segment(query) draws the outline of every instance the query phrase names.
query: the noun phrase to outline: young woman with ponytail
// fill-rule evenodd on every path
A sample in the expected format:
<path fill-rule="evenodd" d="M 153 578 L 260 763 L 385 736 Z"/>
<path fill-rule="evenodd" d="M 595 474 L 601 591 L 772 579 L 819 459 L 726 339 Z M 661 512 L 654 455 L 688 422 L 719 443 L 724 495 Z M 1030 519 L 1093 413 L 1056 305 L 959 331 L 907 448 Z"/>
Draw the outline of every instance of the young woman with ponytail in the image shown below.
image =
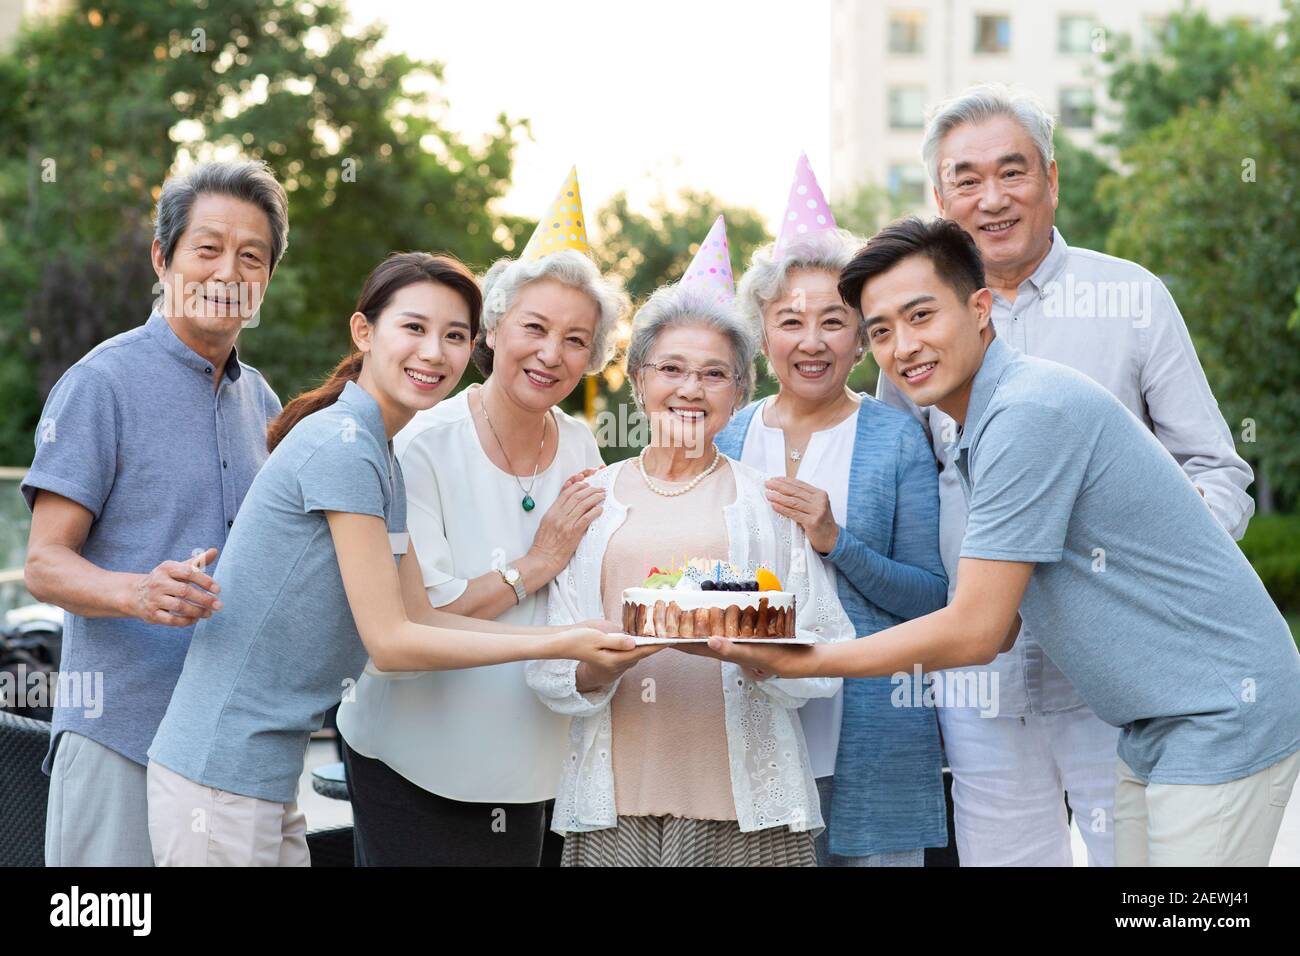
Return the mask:
<path fill-rule="evenodd" d="M 632 639 L 609 636 L 616 626 L 600 621 L 569 629 L 510 626 L 434 610 L 428 602 L 417 557 L 407 535 L 405 486 L 390 440 L 420 410 L 431 408 L 454 389 L 469 359 L 483 303 L 479 287 L 466 267 L 452 257 L 403 252 L 386 258 L 367 278 L 350 325 L 354 349 L 322 386 L 293 400 L 268 429 L 269 457 L 247 494 L 214 578 L 225 607 L 197 627 L 179 682 L 148 755 L 149 830 L 157 865 L 309 865 L 304 819 L 295 802 L 309 736 L 331 706 L 348 697 L 363 669 L 409 672 L 474 667 L 530 659 L 579 659 L 610 667 L 632 653 Z"/>
<path fill-rule="evenodd" d="M 498 260 L 482 278 L 485 305 L 472 359 L 486 378 L 413 419 L 393 441 L 407 485 L 411 541 L 419 554 L 430 604 L 446 611 L 516 625 L 546 625 L 550 584 L 568 563 L 590 524 L 600 515 L 604 494 L 583 481 L 602 461 L 589 425 L 563 412 L 562 403 L 609 361 L 629 299 L 584 253 L 565 248 L 534 259 Z M 526 685 L 523 661 L 490 667 L 387 677 L 366 673 L 338 711 L 353 817 L 357 864 L 372 866 L 534 866 L 558 859 L 558 836 L 547 845 L 547 805 L 557 793 L 556 767 L 569 751 L 569 718 L 546 708 Z"/>

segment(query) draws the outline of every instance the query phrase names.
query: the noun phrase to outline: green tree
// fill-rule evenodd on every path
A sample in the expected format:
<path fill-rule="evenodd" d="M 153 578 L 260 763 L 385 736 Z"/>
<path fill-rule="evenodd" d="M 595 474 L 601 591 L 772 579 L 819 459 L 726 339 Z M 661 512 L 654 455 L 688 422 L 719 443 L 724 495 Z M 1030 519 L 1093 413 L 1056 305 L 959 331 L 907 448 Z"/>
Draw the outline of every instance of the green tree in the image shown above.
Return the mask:
<path fill-rule="evenodd" d="M 1101 142 L 1121 149 L 1132 145 L 1185 110 L 1215 104 L 1245 68 L 1277 59 L 1271 32 L 1241 19 L 1214 21 L 1205 12 L 1188 7 L 1169 16 L 1153 50 L 1142 50 L 1130 35 L 1115 34 L 1101 59 L 1105 67 L 1108 95 L 1117 106 L 1114 116 L 1118 129 L 1101 137 Z M 1103 250 L 1117 211 L 1108 205 L 1101 184 L 1105 179 L 1119 174 L 1109 163 L 1091 150 L 1075 145 L 1058 128 L 1055 147 L 1062 188 L 1056 223 L 1071 244 Z"/>
<path fill-rule="evenodd" d="M 1295 0 L 1285 0 L 1285 23 L 1268 29 L 1238 18 L 1215 22 L 1202 11 L 1186 8 L 1170 17 L 1155 50 L 1141 51 L 1129 36 L 1116 36 L 1104 58 L 1110 99 L 1118 104 L 1118 129 L 1103 140 L 1120 148 L 1119 170 L 1080 150 L 1072 157 L 1057 140 L 1063 187 L 1058 222 L 1070 241 L 1129 257 L 1162 274 L 1179 302 L 1206 372 L 1242 452 L 1256 466 L 1259 507 L 1269 509 L 1275 491 L 1284 505 L 1300 499 L 1296 382 L 1294 296 L 1298 278 L 1294 261 L 1296 200 L 1281 157 L 1295 154 L 1294 73 L 1300 12 Z"/>
<path fill-rule="evenodd" d="M 1270 57 L 1239 77 L 1215 104 L 1184 111 L 1135 142 L 1122 155 L 1132 174 L 1106 181 L 1105 200 L 1124 212 L 1112 229 L 1108 250 L 1140 261 L 1166 278 L 1187 320 L 1201 358 L 1240 449 L 1258 467 L 1264 488 L 1272 487 L 1283 505 L 1300 500 L 1300 319 L 1296 298 L 1300 283 L 1300 195 L 1294 186 L 1294 165 L 1300 146 L 1300 16 L 1291 8 L 1290 39 L 1279 58 Z"/>
<path fill-rule="evenodd" d="M 842 201 L 833 204 L 836 222 L 838 226 L 865 238 L 869 238 L 890 222 L 904 215 L 909 211 L 898 195 L 873 182 L 868 182 L 861 185 Z M 927 204 L 930 199 L 927 184 Z"/>
<path fill-rule="evenodd" d="M 1054 139 L 1054 148 L 1060 186 L 1059 202 L 1054 222 L 1070 245 L 1097 250 L 1105 249 L 1107 237 L 1115 219 L 1114 212 L 1098 195 L 1100 184 L 1105 177 L 1114 174 L 1114 170 L 1100 157 L 1086 148 L 1076 145 L 1058 127 Z"/>
<path fill-rule="evenodd" d="M 0 422 L 0 463 L 29 462 L 35 425 L 45 394 L 65 368 L 101 339 L 144 321 L 155 279 L 148 263 L 151 206 L 175 159 L 237 153 L 267 160 L 284 183 L 290 199 L 290 247 L 272 282 L 258 325 L 241 335 L 241 354 L 260 367 L 283 399 L 312 384 L 349 348 L 346 322 L 365 274 L 390 251 L 414 248 L 452 251 L 479 268 L 516 245 L 529 224 L 490 211 L 508 187 L 519 125 L 502 116 L 495 132 L 478 145 L 464 142 L 433 119 L 443 67 L 378 50 L 383 26 L 346 30 L 344 0 L 193 0 L 80 0 L 58 19 L 36 21 L 0 61 L 0 400 L 8 414 Z"/>
<path fill-rule="evenodd" d="M 1118 129 L 1106 139 L 1122 149 L 1196 104 L 1214 104 L 1246 69 L 1277 58 L 1271 33 L 1239 17 L 1215 22 L 1203 11 L 1187 7 L 1169 17 L 1154 52 L 1141 51 L 1130 36 L 1120 34 L 1102 58 L 1109 69 L 1107 85 L 1110 98 L 1119 105 Z"/>
<path fill-rule="evenodd" d="M 626 193 L 619 192 L 597 211 L 597 218 L 601 239 L 595 256 L 603 271 L 619 276 L 635 301 L 640 301 L 661 285 L 677 281 L 685 271 L 718 215 L 725 217 L 733 271 L 738 280 L 755 248 L 771 239 L 761 216 L 754 210 L 727 206 L 709 193 L 686 189 L 675 197 L 659 196 L 652 200 L 648 212 L 635 212 L 629 206 Z"/>

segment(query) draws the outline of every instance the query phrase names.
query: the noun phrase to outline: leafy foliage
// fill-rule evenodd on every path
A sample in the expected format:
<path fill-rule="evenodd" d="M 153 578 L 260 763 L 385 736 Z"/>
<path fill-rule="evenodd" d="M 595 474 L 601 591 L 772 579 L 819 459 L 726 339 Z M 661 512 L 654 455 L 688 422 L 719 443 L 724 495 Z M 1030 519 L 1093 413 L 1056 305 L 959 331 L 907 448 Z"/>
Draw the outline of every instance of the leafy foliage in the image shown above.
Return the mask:
<path fill-rule="evenodd" d="M 60 18 L 35 21 L 0 63 L 0 401 L 8 413 L 0 422 L 0 462 L 27 462 L 43 397 L 64 369 L 96 343 L 147 318 L 155 279 L 148 261 L 151 206 L 167 173 L 188 160 L 239 154 L 267 160 L 285 186 L 290 200 L 290 245 L 268 292 L 259 325 L 241 335 L 241 353 L 262 370 L 283 399 L 315 383 L 349 347 L 346 321 L 366 273 L 391 251 L 414 248 L 451 251 L 478 268 L 516 246 L 532 224 L 491 211 L 510 185 L 515 139 L 524 127 L 501 115 L 496 131 L 479 144 L 464 143 L 437 120 L 441 66 L 378 50 L 382 27 L 348 28 L 343 0 L 194 0 L 79 0 Z"/>
<path fill-rule="evenodd" d="M 603 271 L 620 276 L 634 301 L 641 301 L 661 285 L 677 281 L 683 274 L 718 215 L 725 215 L 733 271 L 738 280 L 755 248 L 772 239 L 760 215 L 754 210 L 728 207 L 710 193 L 687 189 L 675 197 L 659 196 L 651 202 L 649 212 L 644 214 L 631 210 L 625 193 L 616 194 L 596 214 L 602 241 L 595 255 Z"/>
<path fill-rule="evenodd" d="M 1269 51 L 1231 71 L 1217 71 L 1231 81 L 1213 100 L 1202 100 L 1136 138 L 1120 155 L 1130 174 L 1106 179 L 1100 196 L 1111 208 L 1124 210 L 1111 229 L 1107 250 L 1139 261 L 1166 278 L 1185 316 L 1203 364 L 1242 453 L 1250 458 L 1283 506 L 1300 500 L 1300 312 L 1297 307 L 1300 284 L 1300 194 L 1295 187 L 1294 162 L 1300 151 L 1300 9 L 1292 3 L 1283 32 L 1267 34 L 1267 43 L 1243 41 L 1237 27 L 1224 26 L 1225 35 L 1237 36 L 1242 49 Z M 1208 44 L 1203 58 L 1213 65 L 1217 41 Z M 1169 76 L 1181 75 L 1181 68 L 1168 63 Z"/>

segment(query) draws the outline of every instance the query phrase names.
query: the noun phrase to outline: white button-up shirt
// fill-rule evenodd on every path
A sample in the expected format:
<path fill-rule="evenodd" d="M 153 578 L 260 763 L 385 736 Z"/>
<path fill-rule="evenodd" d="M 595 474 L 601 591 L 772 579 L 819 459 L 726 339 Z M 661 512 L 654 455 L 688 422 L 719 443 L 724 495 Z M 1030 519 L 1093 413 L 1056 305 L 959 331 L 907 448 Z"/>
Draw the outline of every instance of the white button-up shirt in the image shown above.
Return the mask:
<path fill-rule="evenodd" d="M 1083 372 L 1109 390 L 1148 427 L 1200 489 L 1217 521 L 1237 540 L 1243 535 L 1255 505 L 1246 491 L 1254 472 L 1235 450 L 1233 438 L 1207 382 L 1181 314 L 1162 281 L 1137 263 L 1085 249 L 1070 248 L 1054 227 L 1050 251 L 1031 276 L 1020 284 L 1014 304 L 995 292 L 991 314 L 998 337 L 1025 354 L 1054 361 Z M 1000 716 L 1062 712 L 1083 706 L 1083 700 L 1023 626 L 1015 646 L 986 668 L 997 675 Z M 951 462 L 958 435 L 957 423 L 935 407 L 918 409 L 882 374 L 879 379 L 878 398 L 915 413 L 930 434 L 940 467 L 940 546 L 949 581 L 949 598 L 955 592 L 958 558 L 967 520 L 967 502 Z"/>

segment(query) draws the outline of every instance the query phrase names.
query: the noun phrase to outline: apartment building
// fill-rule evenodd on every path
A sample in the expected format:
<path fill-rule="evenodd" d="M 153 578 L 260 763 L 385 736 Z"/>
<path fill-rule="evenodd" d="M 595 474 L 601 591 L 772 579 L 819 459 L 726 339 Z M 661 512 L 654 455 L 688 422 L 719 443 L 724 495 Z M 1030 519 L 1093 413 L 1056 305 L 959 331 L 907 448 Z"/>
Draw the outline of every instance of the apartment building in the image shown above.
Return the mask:
<path fill-rule="evenodd" d="M 1141 48 L 1153 48 L 1166 28 L 1169 15 L 1183 6 L 1179 0 L 918 0 L 831 0 L 830 188 L 833 199 L 846 197 L 866 182 L 885 186 L 907 210 L 930 210 L 930 189 L 920 156 L 927 107 L 978 82 L 1006 82 L 1029 88 L 1053 111 L 1065 133 L 1082 146 L 1097 147 L 1097 136 L 1106 129 L 1109 103 L 1105 95 L 1103 53 L 1120 33 L 1130 35 Z M 1239 17 L 1263 25 L 1282 17 L 1282 0 L 1202 0 L 1196 5 L 1216 19 Z"/>

